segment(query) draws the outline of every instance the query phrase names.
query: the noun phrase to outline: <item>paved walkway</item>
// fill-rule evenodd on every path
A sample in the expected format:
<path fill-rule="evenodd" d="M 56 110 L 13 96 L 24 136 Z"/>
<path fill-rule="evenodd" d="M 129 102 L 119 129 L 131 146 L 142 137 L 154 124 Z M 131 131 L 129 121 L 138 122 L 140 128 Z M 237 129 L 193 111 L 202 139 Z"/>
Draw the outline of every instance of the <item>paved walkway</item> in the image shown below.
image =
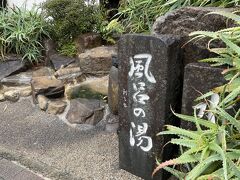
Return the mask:
<path fill-rule="evenodd" d="M 108 133 L 104 131 L 104 123 L 92 129 L 84 126 L 70 127 L 56 116 L 50 115 L 40 111 L 38 107 L 32 105 L 30 99 L 26 99 L 16 103 L 6 102 L 0 102 L 0 156 L 11 161 L 15 161 L 34 172 L 52 180 L 122 180 L 139 180 L 139 178 L 119 168 L 118 151 L 118 141 L 117 134 L 113 133 Z M 9 169 L 5 171 L 11 171 Z"/>
<path fill-rule="evenodd" d="M 25 168 L 22 167 L 6 159 L 0 157 L 0 180 L 42 180 L 44 179 L 36 175 L 30 171 Z"/>

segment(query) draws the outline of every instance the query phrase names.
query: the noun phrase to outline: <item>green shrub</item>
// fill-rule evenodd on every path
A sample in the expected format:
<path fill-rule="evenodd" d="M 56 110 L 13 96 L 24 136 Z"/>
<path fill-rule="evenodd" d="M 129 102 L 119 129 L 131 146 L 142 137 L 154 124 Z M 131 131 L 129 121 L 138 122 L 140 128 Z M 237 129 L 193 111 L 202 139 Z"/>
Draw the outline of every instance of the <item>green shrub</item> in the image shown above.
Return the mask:
<path fill-rule="evenodd" d="M 122 0 L 121 4 L 119 8 L 118 18 L 125 28 L 126 32 L 143 33 L 150 32 L 152 26 L 157 17 L 163 15 L 167 12 L 171 11 L 175 9 L 187 6 L 202 6 L 225 7 L 231 7 L 237 5 L 240 1 L 240 0 Z"/>
<path fill-rule="evenodd" d="M 77 54 L 77 48 L 75 43 L 74 42 L 71 42 L 64 44 L 61 46 L 60 45 L 60 49 L 57 50 L 61 53 L 61 54 L 66 56 L 73 57 Z"/>
<path fill-rule="evenodd" d="M 2 10 L 0 12 L 0 51 L 2 59 L 4 59 L 4 56 L 8 53 L 14 53 L 22 55 L 24 57 L 21 59 L 33 62 L 39 61 L 41 57 L 41 52 L 43 48 L 41 44 L 43 38 L 48 36 L 47 25 L 45 22 L 44 17 L 37 9 L 28 10 L 16 8 L 12 9 Z"/>
<path fill-rule="evenodd" d="M 52 29 L 51 33 L 51 37 L 58 42 L 59 46 L 62 46 L 63 44 L 73 42 L 74 38 L 83 33 L 92 32 L 96 32 L 101 21 L 101 13 L 100 8 L 96 5 L 86 5 L 84 0 L 49 0 L 42 6 L 47 15 Z"/>
<path fill-rule="evenodd" d="M 215 88 L 210 92 L 198 98 L 197 100 L 204 100 L 208 107 L 205 112 L 215 116 L 215 121 L 213 122 L 198 117 L 195 108 L 194 112 L 194 116 L 189 116 L 178 114 L 174 114 L 183 120 L 195 123 L 197 130 L 186 130 L 172 126 L 167 126 L 167 130 L 159 133 L 159 135 L 174 134 L 180 138 L 171 139 L 171 143 L 179 145 L 181 148 L 181 155 L 177 158 L 162 163 L 158 163 L 158 167 L 155 169 L 154 173 L 162 168 L 170 172 L 180 179 L 189 180 L 197 179 L 198 180 L 227 180 L 240 179 L 240 110 L 239 106 L 240 98 L 240 43 L 239 39 L 240 31 L 240 26 L 235 27 L 213 32 L 199 31 L 189 34 L 194 37 L 193 40 L 207 37 L 211 39 L 208 45 L 210 51 L 215 53 L 219 56 L 212 58 L 205 59 L 201 61 L 212 63 L 213 66 L 220 66 L 224 65 L 226 68 L 223 72 L 228 83 L 223 86 Z M 234 20 L 239 25 L 240 23 L 240 16 L 232 13 L 224 12 L 217 12 L 208 14 L 219 14 Z M 227 46 L 224 48 L 211 48 L 211 43 L 215 40 L 222 41 Z M 220 100 L 218 103 L 213 106 L 214 103 L 206 99 L 215 93 L 219 94 Z M 186 171 L 181 172 L 168 166 L 180 165 L 180 167 L 185 167 Z"/>
<path fill-rule="evenodd" d="M 115 19 L 110 22 L 106 21 L 103 21 L 101 26 L 100 27 L 100 32 L 102 39 L 106 41 L 107 43 L 114 44 L 116 43 L 116 40 L 114 39 L 118 38 L 115 36 L 118 36 L 124 33 L 124 27 Z"/>

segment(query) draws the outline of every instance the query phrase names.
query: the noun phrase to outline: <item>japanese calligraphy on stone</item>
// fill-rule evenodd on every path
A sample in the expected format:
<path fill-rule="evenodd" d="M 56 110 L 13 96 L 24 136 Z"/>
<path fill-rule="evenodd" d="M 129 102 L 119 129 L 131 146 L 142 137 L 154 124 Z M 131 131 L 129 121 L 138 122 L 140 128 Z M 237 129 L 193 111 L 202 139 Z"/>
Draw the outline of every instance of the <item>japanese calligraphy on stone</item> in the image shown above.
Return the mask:
<path fill-rule="evenodd" d="M 150 101 L 150 97 L 147 93 L 147 87 L 146 83 L 156 83 L 155 77 L 153 75 L 150 71 L 149 69 L 152 58 L 152 54 L 138 54 L 130 58 L 130 70 L 128 74 L 132 86 L 133 92 L 132 97 L 131 97 L 135 104 L 135 106 L 132 111 L 133 115 L 136 119 L 140 119 L 141 117 L 141 121 L 137 122 L 131 122 L 130 133 L 130 144 L 133 148 L 134 146 L 138 147 L 145 152 L 147 152 L 151 150 L 153 146 L 152 138 L 146 135 L 149 127 L 147 123 L 143 121 L 147 118 L 148 118 L 147 114 L 144 109 L 145 109 L 144 106 L 147 106 L 148 101 Z"/>

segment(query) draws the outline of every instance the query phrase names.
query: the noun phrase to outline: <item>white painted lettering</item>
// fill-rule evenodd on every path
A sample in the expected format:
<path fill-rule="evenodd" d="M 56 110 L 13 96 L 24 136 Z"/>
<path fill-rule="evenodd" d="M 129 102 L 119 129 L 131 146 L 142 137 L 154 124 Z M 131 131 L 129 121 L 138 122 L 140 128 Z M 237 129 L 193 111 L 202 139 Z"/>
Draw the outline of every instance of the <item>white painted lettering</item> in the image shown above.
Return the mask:
<path fill-rule="evenodd" d="M 134 114 L 136 117 L 139 117 L 141 115 L 141 117 L 145 117 L 146 116 L 145 111 L 142 108 L 134 108 Z M 142 115 L 141 114 L 142 114 Z"/>

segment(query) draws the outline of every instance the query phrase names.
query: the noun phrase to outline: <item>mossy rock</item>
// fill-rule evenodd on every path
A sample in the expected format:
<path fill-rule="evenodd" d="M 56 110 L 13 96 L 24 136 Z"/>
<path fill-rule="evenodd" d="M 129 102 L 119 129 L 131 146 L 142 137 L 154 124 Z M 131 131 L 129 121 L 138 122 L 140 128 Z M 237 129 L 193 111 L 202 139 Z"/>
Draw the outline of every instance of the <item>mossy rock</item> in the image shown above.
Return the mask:
<path fill-rule="evenodd" d="M 95 92 L 90 89 L 86 88 L 81 88 L 76 91 L 73 90 L 68 98 L 73 99 L 79 98 L 94 99 L 100 99 L 98 100 L 104 99 L 105 95 L 104 95 L 100 93 Z"/>

